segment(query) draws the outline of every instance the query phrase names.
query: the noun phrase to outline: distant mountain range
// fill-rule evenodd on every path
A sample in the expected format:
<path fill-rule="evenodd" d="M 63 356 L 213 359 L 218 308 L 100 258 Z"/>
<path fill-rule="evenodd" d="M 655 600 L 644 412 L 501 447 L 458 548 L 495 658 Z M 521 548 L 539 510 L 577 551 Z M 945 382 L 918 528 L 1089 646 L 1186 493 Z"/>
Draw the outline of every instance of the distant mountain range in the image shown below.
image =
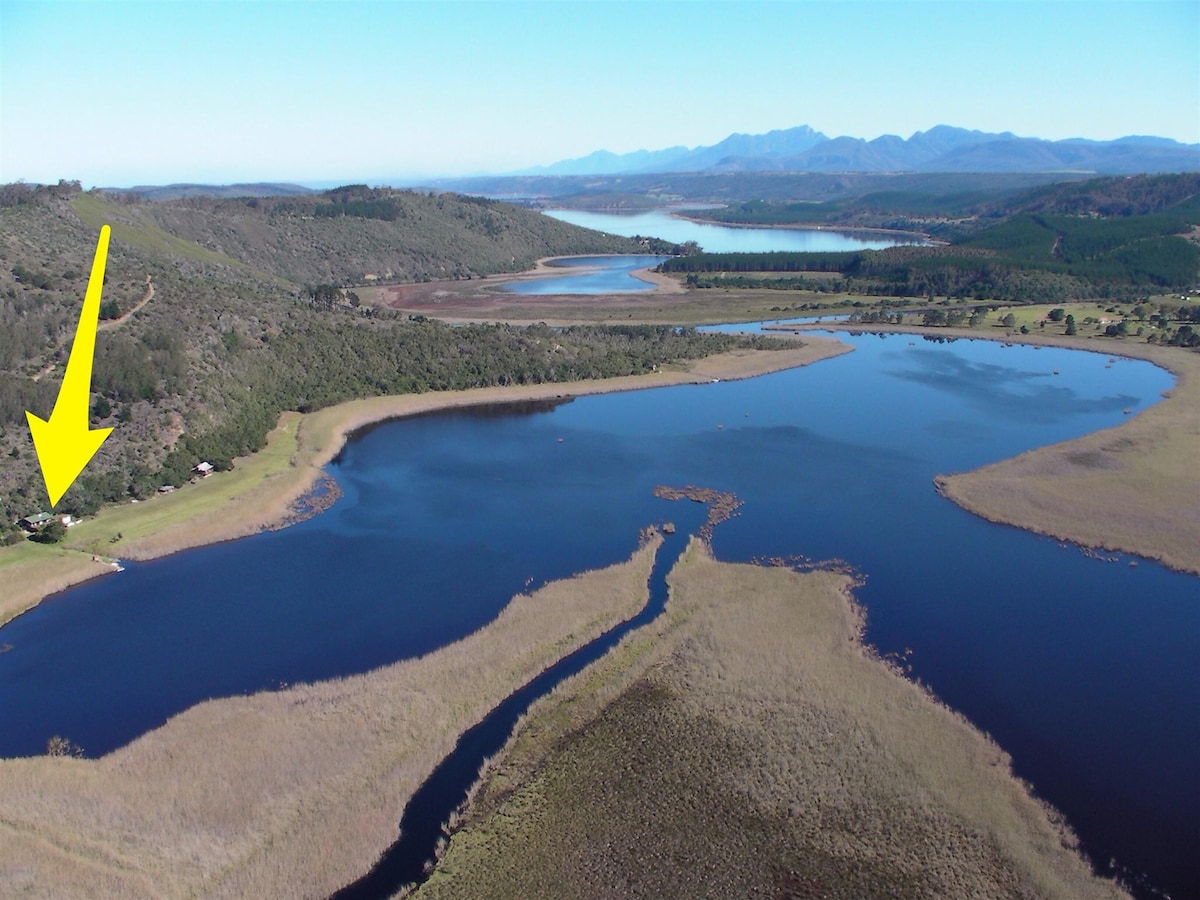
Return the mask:
<path fill-rule="evenodd" d="M 1075 172 L 1106 174 L 1125 174 L 1200 171 L 1200 144 L 1183 144 L 1170 139 L 1148 136 L 1129 136 L 1110 141 L 1071 139 L 1056 141 L 1019 137 L 1010 132 L 990 133 L 940 125 L 905 139 L 887 134 L 870 141 L 846 136 L 832 138 L 806 125 L 759 135 L 734 134 L 715 145 L 690 149 L 680 146 L 659 150 L 616 154 L 601 150 L 582 157 L 522 171 L 520 175 L 607 175 L 648 173 L 786 171 L 839 172 L 985 172 L 1010 173 Z"/>

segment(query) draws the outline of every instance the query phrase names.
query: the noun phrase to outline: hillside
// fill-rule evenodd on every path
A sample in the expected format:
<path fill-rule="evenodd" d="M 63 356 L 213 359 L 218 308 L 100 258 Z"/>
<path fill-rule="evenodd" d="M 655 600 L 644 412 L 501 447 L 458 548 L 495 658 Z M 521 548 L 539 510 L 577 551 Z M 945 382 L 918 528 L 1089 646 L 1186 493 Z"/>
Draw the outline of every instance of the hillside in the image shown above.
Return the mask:
<path fill-rule="evenodd" d="M 85 514 L 103 503 L 148 497 L 164 484 L 181 484 L 202 458 L 222 468 L 238 455 L 258 449 L 283 410 L 309 410 L 358 396 L 638 373 L 673 359 L 691 358 L 728 345 L 727 340 L 664 328 L 577 328 L 563 332 L 490 326 L 455 328 L 362 306 L 341 285 L 363 281 L 368 274 L 415 280 L 521 270 L 543 255 L 641 249 L 632 241 L 604 236 L 503 204 L 355 188 L 313 197 L 266 200 L 187 199 L 157 203 L 122 202 L 67 184 L 0 187 L 0 512 L 8 523 L 46 504 L 24 410 L 46 417 L 54 404 L 101 223 L 113 227 L 93 376 L 93 423 L 118 427 L 58 509 Z"/>
<path fill-rule="evenodd" d="M 91 195 L 77 199 L 74 208 L 94 226 L 104 217 L 140 228 L 160 229 L 211 252 L 234 258 L 253 270 L 280 275 L 295 283 L 361 284 L 378 279 L 409 281 L 470 277 L 528 269 L 539 257 L 577 253 L 615 253 L 636 251 L 636 245 L 623 238 L 608 238 L 517 207 L 483 199 L 349 186 L 309 197 L 220 199 L 189 198 L 167 203 L 116 202 Z"/>
<path fill-rule="evenodd" d="M 684 214 L 694 218 L 743 225 L 818 225 L 848 228 L 882 228 L 917 231 L 945 240 L 957 240 L 1021 213 L 1109 218 L 1159 214 L 1168 214 L 1187 221 L 1195 220 L 1200 200 L 1200 173 L 1160 175 L 1145 175 L 1065 181 L 1035 186 L 965 181 L 959 176 L 949 175 L 937 180 L 916 176 L 899 178 L 892 184 L 864 181 L 859 192 L 814 202 L 808 199 L 786 202 L 758 199 Z"/>
<path fill-rule="evenodd" d="M 525 205 L 596 210 L 613 210 L 649 208 L 683 204 L 732 205 L 753 201 L 778 203 L 799 202 L 829 203 L 854 199 L 870 192 L 898 192 L 928 194 L 976 193 L 982 198 L 1054 183 L 1085 180 L 1087 175 L 1066 173 L 939 173 L 703 172 L 594 176 L 498 176 L 440 180 L 430 184 L 437 189 L 510 199 Z"/>
<path fill-rule="evenodd" d="M 266 183 L 261 182 L 221 185 L 186 183 L 174 183 L 166 185 L 140 185 L 129 188 L 100 188 L 103 192 L 117 197 L 135 195 L 143 200 L 162 201 L 190 197 L 236 198 L 285 196 L 314 194 L 314 190 L 300 185 L 288 183 Z"/>
<path fill-rule="evenodd" d="M 804 279 L 763 279 L 741 273 L 778 272 L 840 273 L 843 279 L 825 283 L 824 290 L 899 297 L 955 297 L 963 299 L 1027 302 L 1061 302 L 1091 297 L 1136 300 L 1148 293 L 1191 290 L 1200 279 L 1200 204 L 1200 174 L 1099 179 L 1078 184 L 1054 185 L 987 199 L 974 194 L 871 193 L 850 200 L 826 204 L 753 202 L 699 214 L 724 221 L 760 224 L 822 223 L 826 225 L 922 228 L 951 239 L 947 245 L 839 253 L 699 254 L 663 262 L 662 271 L 690 273 L 687 282 L 694 287 L 798 287 Z M 734 277 L 709 277 L 704 273 L 739 273 Z"/>

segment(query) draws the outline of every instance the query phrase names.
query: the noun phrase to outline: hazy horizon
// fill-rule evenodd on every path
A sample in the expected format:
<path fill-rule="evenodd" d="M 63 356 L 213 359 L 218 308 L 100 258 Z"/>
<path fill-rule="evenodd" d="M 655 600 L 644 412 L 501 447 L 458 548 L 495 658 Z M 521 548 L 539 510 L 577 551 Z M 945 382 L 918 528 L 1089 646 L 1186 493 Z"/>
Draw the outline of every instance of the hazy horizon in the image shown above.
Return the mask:
<path fill-rule="evenodd" d="M 607 150 L 614 153 L 714 145 L 732 133 L 757 134 L 806 124 L 832 137 L 908 136 L 941 125 L 1045 139 L 1109 140 L 1137 134 L 1200 143 L 1200 83 L 1195 64 L 1200 5 L 1190 0 L 1155 2 L 986 2 L 518 3 L 61 3 L 0 0 L 0 181 L 78 179 L 88 187 L 189 182 L 383 183 L 513 172 Z"/>

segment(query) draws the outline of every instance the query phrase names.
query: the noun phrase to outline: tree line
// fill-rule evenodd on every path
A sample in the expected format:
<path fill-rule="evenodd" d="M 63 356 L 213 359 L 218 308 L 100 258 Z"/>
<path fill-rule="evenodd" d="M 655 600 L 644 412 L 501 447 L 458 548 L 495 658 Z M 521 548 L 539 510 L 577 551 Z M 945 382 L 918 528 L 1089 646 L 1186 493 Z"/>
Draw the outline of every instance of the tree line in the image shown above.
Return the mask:
<path fill-rule="evenodd" d="M 699 275 L 709 273 L 789 273 L 810 272 L 839 273 L 845 280 L 843 289 L 857 293 L 911 297 L 949 296 L 1022 302 L 1051 302 L 1089 296 L 1127 298 L 1148 290 L 1178 290 L 1194 286 L 1200 276 L 1200 247 L 1181 235 L 1192 227 L 1185 219 L 1165 214 L 1107 219 L 1061 216 L 1020 215 L 959 242 L 944 246 L 903 246 L 877 250 L 834 252 L 704 253 L 663 261 L 658 270 Z M 782 287 L 760 278 L 757 283 L 694 278 L 688 282 L 697 287 Z"/>
<path fill-rule="evenodd" d="M 664 326 L 573 326 L 559 330 L 545 326 L 474 325 L 454 327 L 429 319 L 387 323 L 331 318 L 314 313 L 298 313 L 270 343 L 269 354 L 251 346 L 243 351 L 245 365 L 237 381 L 222 388 L 229 415 L 217 425 L 185 432 L 158 468 L 127 461 L 123 466 L 83 475 L 62 499 L 60 511 L 87 516 L 105 503 L 152 495 L 160 485 L 186 483 L 198 461 L 206 460 L 219 470 L 230 467 L 235 458 L 261 449 L 283 410 L 312 411 L 343 401 L 366 396 L 593 379 L 645 373 L 669 362 L 697 358 L 738 346 L 776 347 L 778 342 Z M 127 380 L 134 390 L 150 389 L 131 374 Z M 158 384 L 166 386 L 169 373 Z"/>

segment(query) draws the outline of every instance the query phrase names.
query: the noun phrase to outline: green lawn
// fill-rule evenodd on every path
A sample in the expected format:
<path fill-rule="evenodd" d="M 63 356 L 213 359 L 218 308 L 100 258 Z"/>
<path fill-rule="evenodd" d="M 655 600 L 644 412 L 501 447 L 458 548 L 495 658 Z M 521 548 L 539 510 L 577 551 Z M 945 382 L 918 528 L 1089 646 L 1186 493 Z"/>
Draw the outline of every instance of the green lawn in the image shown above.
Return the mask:
<path fill-rule="evenodd" d="M 0 577 L 5 577 L 18 567 L 24 567 L 52 560 L 72 559 L 80 555 L 79 551 L 67 549 L 61 546 L 42 544 L 27 540 L 4 547 L 0 550 Z"/>
<path fill-rule="evenodd" d="M 128 542 L 157 533 L 201 515 L 218 509 L 236 497 L 245 495 L 268 478 L 290 469 L 298 448 L 297 435 L 301 414 L 294 412 L 283 413 L 277 428 L 269 434 L 267 446 L 253 455 L 236 460 L 234 468 L 185 485 L 171 494 L 159 495 L 142 502 L 104 508 L 95 516 L 71 528 L 65 545 L 70 548 L 119 556 L 121 547 Z M 112 540 L 118 533 L 122 539 Z"/>
<path fill-rule="evenodd" d="M 154 225 L 139 221 L 136 212 L 130 208 L 117 205 L 91 194 L 83 193 L 71 200 L 71 207 L 82 222 L 98 231 L 103 224 L 111 225 L 114 240 L 156 255 L 167 254 L 195 260 L 245 269 L 245 264 L 224 254 L 209 250 L 193 242 L 182 239 Z"/>

